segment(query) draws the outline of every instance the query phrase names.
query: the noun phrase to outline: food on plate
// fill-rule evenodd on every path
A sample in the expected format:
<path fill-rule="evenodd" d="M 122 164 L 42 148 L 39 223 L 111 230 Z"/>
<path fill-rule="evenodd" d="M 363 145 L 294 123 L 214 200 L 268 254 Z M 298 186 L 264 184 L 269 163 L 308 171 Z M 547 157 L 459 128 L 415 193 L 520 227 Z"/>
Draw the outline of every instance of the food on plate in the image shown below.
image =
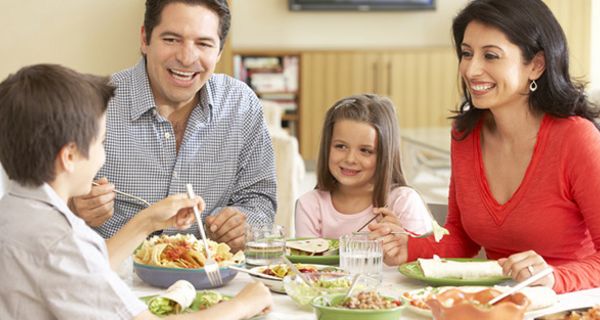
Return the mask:
<path fill-rule="evenodd" d="M 145 240 L 138 250 L 134 254 L 134 261 L 141 264 L 163 267 L 174 268 L 203 268 L 206 260 L 206 253 L 204 247 L 194 235 L 190 234 L 178 234 L 171 236 L 167 235 L 153 236 L 152 238 Z M 220 266 L 224 266 L 242 263 L 244 260 L 244 254 L 240 251 L 234 255 L 230 251 L 230 247 L 224 243 L 217 243 L 208 239 L 208 246 L 213 258 Z"/>
<path fill-rule="evenodd" d="M 457 320 L 467 319 L 490 320 L 519 319 L 523 319 L 526 310 L 530 303 L 529 299 L 523 293 L 515 293 L 503 299 L 499 302 L 493 305 L 489 305 L 488 302 L 495 297 L 501 294 L 500 290 L 489 288 L 476 292 L 467 292 L 457 289 L 450 289 L 434 296 L 426 301 L 427 305 L 431 308 L 434 319 Z"/>
<path fill-rule="evenodd" d="M 362 291 L 357 294 L 353 296 L 347 298 L 341 301 L 341 304 L 336 306 L 351 309 L 359 309 L 363 310 L 368 309 L 373 309 L 377 310 L 382 309 L 389 309 L 397 307 L 402 305 L 402 302 L 400 300 L 396 300 L 381 296 L 377 292 L 371 291 Z"/>
<path fill-rule="evenodd" d="M 291 240 L 286 243 L 286 250 L 288 255 L 307 256 L 315 256 L 334 255 L 338 255 L 339 244 L 339 240 L 332 240 L 320 238 L 315 238 L 313 239 Z"/>
<path fill-rule="evenodd" d="M 193 285 L 189 282 L 185 280 L 179 280 L 169 287 L 166 292 L 149 300 L 148 305 L 149 310 L 154 314 L 157 315 L 178 314 L 189 308 L 196 297 L 196 291 Z"/>
<path fill-rule="evenodd" d="M 315 297 L 326 294 L 339 294 L 346 293 L 350 286 L 353 278 L 347 274 L 317 273 L 319 274 L 310 274 L 309 280 L 310 285 L 305 282 L 295 275 L 286 276 L 283 280 L 285 291 L 286 294 L 292 298 L 295 302 L 301 306 L 308 306 Z"/>
<path fill-rule="evenodd" d="M 596 306 L 589 308 L 576 310 L 572 310 L 544 316 L 536 319 L 545 320 L 600 320 L 600 305 L 596 305 Z"/>
<path fill-rule="evenodd" d="M 260 272 L 264 274 L 278 277 L 282 279 L 286 276 L 294 274 L 291 270 L 289 266 L 285 264 L 280 264 L 278 265 L 273 265 L 265 267 L 260 269 Z M 336 267 L 328 267 L 318 268 L 317 266 L 311 265 L 299 264 L 295 264 L 296 268 L 302 273 L 332 272 L 338 272 L 341 270 Z"/>
<path fill-rule="evenodd" d="M 407 301 L 409 305 L 422 310 L 426 310 L 430 311 L 430 307 L 426 303 L 426 301 L 434 296 L 439 293 L 443 292 L 447 288 L 433 287 L 425 287 L 425 288 L 402 293 L 401 297 Z"/>
<path fill-rule="evenodd" d="M 426 287 L 424 288 L 401 293 L 401 297 L 406 300 L 410 307 L 417 309 L 419 313 L 428 312 L 432 312 L 426 301 L 435 297 L 436 295 L 451 289 L 459 289 L 456 287 Z M 533 311 L 548 307 L 554 304 L 558 301 L 558 296 L 551 288 L 540 286 L 533 287 L 526 287 L 520 290 L 531 302 L 526 311 Z M 458 288 L 462 291 L 467 292 L 477 292 L 486 289 L 485 287 L 475 287 L 465 286 Z M 505 286 L 496 286 L 493 288 L 503 292 L 504 292 L 512 288 L 511 287 Z"/>
<path fill-rule="evenodd" d="M 495 261 L 473 261 L 463 262 L 444 259 L 440 258 L 436 255 L 434 255 L 433 259 L 418 259 L 418 262 L 425 276 L 435 278 L 448 278 L 471 279 L 477 279 L 493 277 L 503 277 L 502 267 Z"/>

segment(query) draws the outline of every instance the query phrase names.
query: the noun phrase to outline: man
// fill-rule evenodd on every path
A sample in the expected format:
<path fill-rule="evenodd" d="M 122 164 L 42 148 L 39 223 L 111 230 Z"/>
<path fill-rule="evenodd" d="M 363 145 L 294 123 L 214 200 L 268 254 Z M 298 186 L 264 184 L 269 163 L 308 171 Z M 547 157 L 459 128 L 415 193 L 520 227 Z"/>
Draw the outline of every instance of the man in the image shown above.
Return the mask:
<path fill-rule="evenodd" d="M 251 224 L 273 223 L 276 206 L 274 164 L 272 146 L 257 97 L 245 84 L 224 75 L 213 75 L 230 25 L 230 13 L 225 0 L 165 1 L 147 0 L 144 24 L 141 33 L 141 49 L 143 56 L 137 65 L 112 76 L 118 91 L 109 106 L 107 116 L 106 165 L 99 171 L 97 184 L 87 196 L 72 199 L 71 207 L 104 237 L 110 237 L 139 210 L 145 206 L 142 202 L 114 193 L 116 189 L 142 198 L 152 203 L 173 193 L 184 192 L 186 183 L 192 183 L 196 192 L 206 201 L 206 229 L 213 240 L 227 243 L 235 251 L 244 247 L 245 221 Z M 196 224 L 190 231 L 198 234 Z"/>

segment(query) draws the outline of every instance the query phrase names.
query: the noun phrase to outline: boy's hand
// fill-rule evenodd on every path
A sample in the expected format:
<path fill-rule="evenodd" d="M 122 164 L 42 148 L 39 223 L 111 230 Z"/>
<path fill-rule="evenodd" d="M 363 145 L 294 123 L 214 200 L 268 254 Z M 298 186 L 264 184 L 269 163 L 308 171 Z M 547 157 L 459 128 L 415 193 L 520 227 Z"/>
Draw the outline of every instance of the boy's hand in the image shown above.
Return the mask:
<path fill-rule="evenodd" d="M 182 230 L 190 227 L 195 219 L 192 207 L 196 205 L 201 213 L 205 208 L 205 202 L 200 196 L 190 200 L 186 194 L 174 194 L 154 204 L 146 209 L 142 210 L 139 214 L 144 216 L 150 224 L 151 228 L 150 232 L 174 227 Z"/>
<path fill-rule="evenodd" d="M 72 211 L 86 222 L 89 226 L 94 227 L 100 226 L 112 216 L 114 211 L 114 201 L 115 195 L 114 191 L 115 187 L 104 177 L 96 181 L 99 184 L 96 186 L 92 186 L 90 193 L 86 195 L 71 198 L 69 202 L 69 207 Z"/>
<path fill-rule="evenodd" d="M 228 244 L 231 248 L 231 252 L 236 252 L 244 249 L 245 241 L 246 216 L 239 210 L 233 207 L 226 207 L 215 215 L 206 217 L 205 223 L 209 236 L 212 240 L 220 243 L 223 242 Z"/>
<path fill-rule="evenodd" d="M 263 312 L 269 311 L 273 304 L 272 296 L 268 288 L 261 282 L 253 282 L 253 283 L 246 285 L 234 298 L 244 313 L 243 318 L 249 318 Z"/>

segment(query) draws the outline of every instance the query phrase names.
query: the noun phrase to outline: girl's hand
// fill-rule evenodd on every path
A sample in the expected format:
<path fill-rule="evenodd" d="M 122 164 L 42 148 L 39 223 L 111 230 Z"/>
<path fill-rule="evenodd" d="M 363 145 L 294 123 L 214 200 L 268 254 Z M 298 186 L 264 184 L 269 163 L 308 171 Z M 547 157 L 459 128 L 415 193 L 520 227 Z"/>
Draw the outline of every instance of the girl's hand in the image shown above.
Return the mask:
<path fill-rule="evenodd" d="M 238 303 L 240 311 L 242 311 L 244 319 L 249 318 L 263 312 L 268 312 L 271 308 L 273 304 L 272 296 L 268 288 L 261 282 L 257 281 L 247 285 L 235 296 L 234 300 Z"/>
<path fill-rule="evenodd" d="M 545 260 L 538 254 L 534 250 L 517 253 L 512 255 L 507 258 L 502 258 L 498 260 L 499 264 L 502 266 L 504 274 L 511 277 L 516 281 L 520 282 L 528 278 L 542 270 L 549 267 Z M 533 283 L 533 285 L 541 285 L 552 288 L 554 286 L 555 280 L 554 274 L 551 274 Z"/>
<path fill-rule="evenodd" d="M 400 226 L 396 224 L 387 222 L 383 222 L 379 223 L 371 223 L 368 227 L 371 232 L 369 234 L 369 238 L 374 239 L 382 239 L 384 263 L 389 266 L 395 266 L 406 262 L 407 258 L 407 248 L 408 236 L 404 234 L 393 235 L 392 232 L 397 231 L 404 232 L 404 229 Z"/>
<path fill-rule="evenodd" d="M 186 194 L 176 194 L 168 197 L 140 212 L 141 215 L 142 213 L 151 225 L 152 231 L 164 229 L 171 227 L 175 227 L 182 230 L 189 228 L 195 219 L 192 207 L 196 205 L 201 213 L 205 208 L 205 202 L 200 196 L 190 200 Z"/>
<path fill-rule="evenodd" d="M 400 222 L 398 218 L 394 213 L 394 212 L 389 209 L 385 207 L 381 207 L 379 208 L 374 208 L 373 213 L 378 216 L 376 220 L 377 222 L 382 223 L 388 223 L 395 224 L 399 226 L 401 226 Z"/>

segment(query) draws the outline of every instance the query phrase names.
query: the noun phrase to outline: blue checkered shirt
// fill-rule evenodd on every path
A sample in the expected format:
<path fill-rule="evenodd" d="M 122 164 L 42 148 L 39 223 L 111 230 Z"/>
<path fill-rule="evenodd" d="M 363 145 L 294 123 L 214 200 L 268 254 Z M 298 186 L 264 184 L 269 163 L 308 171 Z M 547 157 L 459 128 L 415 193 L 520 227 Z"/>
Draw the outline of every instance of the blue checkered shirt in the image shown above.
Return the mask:
<path fill-rule="evenodd" d="M 224 207 L 234 206 L 245 214 L 249 224 L 273 223 L 276 206 L 276 186 L 273 149 L 259 101 L 254 93 L 244 83 L 224 75 L 213 75 L 200 91 L 198 104 L 191 113 L 179 151 L 176 150 L 175 134 L 171 123 L 157 112 L 145 67 L 143 57 L 136 66 L 113 75 L 112 80 L 117 88 L 115 96 L 110 103 L 107 111 L 106 162 L 96 177 L 106 177 L 121 191 L 138 196 L 153 204 L 171 194 L 186 192 L 185 184 L 192 183 L 196 194 L 202 196 L 206 204 L 206 209 L 202 214 L 204 220 L 206 216 L 217 213 Z M 138 212 L 146 206 L 141 202 L 116 194 L 114 215 L 96 230 L 105 238 L 112 236 Z M 198 235 L 198 227 L 195 223 L 189 231 Z"/>

